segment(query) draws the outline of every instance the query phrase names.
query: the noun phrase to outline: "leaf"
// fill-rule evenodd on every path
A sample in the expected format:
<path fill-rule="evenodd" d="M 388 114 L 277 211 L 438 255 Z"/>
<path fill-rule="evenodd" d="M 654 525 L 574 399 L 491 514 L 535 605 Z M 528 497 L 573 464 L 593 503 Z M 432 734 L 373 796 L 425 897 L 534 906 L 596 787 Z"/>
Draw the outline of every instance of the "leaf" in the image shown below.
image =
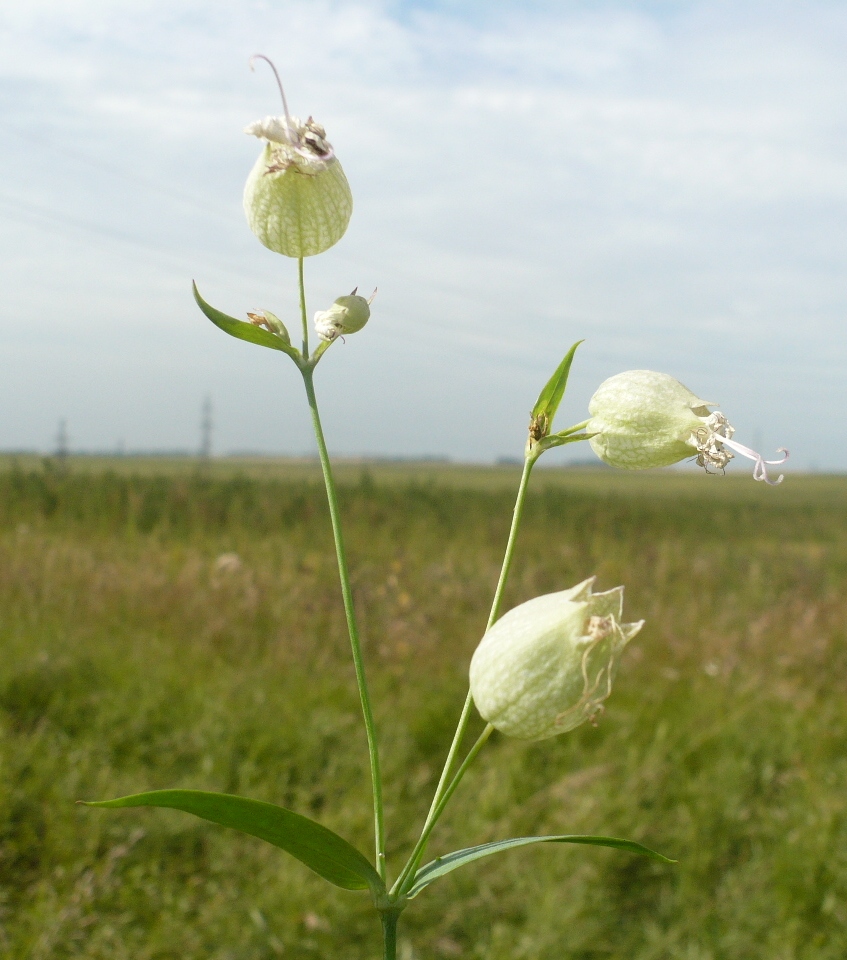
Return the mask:
<path fill-rule="evenodd" d="M 371 889 L 375 895 L 384 892 L 384 884 L 370 862 L 352 845 L 329 829 L 308 818 L 273 804 L 232 795 L 193 790 L 177 790 L 152 791 L 107 801 L 85 802 L 87 806 L 110 808 L 149 806 L 170 808 L 187 812 L 220 825 L 232 828 L 266 841 L 286 851 L 329 882 L 348 890 Z"/>
<path fill-rule="evenodd" d="M 218 327 L 233 337 L 286 353 L 294 359 L 299 355 L 299 351 L 281 338 L 262 327 L 228 316 L 205 302 L 199 293 L 196 283 L 192 282 L 194 298 L 203 313 Z"/>
<path fill-rule="evenodd" d="M 627 850 L 633 853 L 650 857 L 664 863 L 675 863 L 676 861 L 667 858 L 634 841 L 602 836 L 555 835 L 547 836 L 515 838 L 488 843 L 457 851 L 435 860 L 419 869 L 415 876 L 414 883 L 406 895 L 411 899 L 433 881 L 466 864 L 501 851 L 538 843 L 571 843 L 611 847 Z"/>
<path fill-rule="evenodd" d="M 544 416 L 548 430 L 551 425 L 565 391 L 572 362 L 577 348 L 584 341 L 577 341 L 570 349 L 550 379 L 542 390 L 533 408 L 531 416 L 534 421 Z"/>

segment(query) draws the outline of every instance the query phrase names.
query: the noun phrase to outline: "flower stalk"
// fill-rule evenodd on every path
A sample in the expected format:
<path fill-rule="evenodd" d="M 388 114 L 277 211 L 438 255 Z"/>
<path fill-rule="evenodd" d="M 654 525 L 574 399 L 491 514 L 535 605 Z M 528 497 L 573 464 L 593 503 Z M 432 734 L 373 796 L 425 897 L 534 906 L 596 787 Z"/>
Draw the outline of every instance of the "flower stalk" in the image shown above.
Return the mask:
<path fill-rule="evenodd" d="M 372 787 L 376 864 L 377 870 L 382 879 L 386 879 L 384 811 L 378 741 L 372 707 L 368 689 L 354 605 L 335 482 L 323 431 L 313 382 L 314 364 L 305 363 L 301 369 L 312 420 L 327 496 L 343 602 L 368 746 Z M 301 310 L 304 326 L 303 355 L 308 360 L 308 339 L 302 257 L 299 261 L 299 281 Z"/>
<path fill-rule="evenodd" d="M 470 689 L 467 694 L 450 748 L 418 842 L 392 889 L 392 893 L 401 893 L 409 884 L 424 855 L 429 836 L 468 767 L 494 729 L 486 727 L 487 732 L 474 746 L 452 780 L 449 780 L 469 724 L 473 708 L 473 699 Z M 506 548 L 486 627 L 487 631 L 499 617 L 504 592 L 511 568 L 518 534 L 522 518 L 532 469 L 540 454 L 540 450 L 526 456 L 514 507 Z"/>
<path fill-rule="evenodd" d="M 305 361 L 309 361 L 309 350 L 308 323 L 305 292 L 304 273 L 304 257 L 298 258 L 298 279 L 302 334 L 302 356 Z"/>

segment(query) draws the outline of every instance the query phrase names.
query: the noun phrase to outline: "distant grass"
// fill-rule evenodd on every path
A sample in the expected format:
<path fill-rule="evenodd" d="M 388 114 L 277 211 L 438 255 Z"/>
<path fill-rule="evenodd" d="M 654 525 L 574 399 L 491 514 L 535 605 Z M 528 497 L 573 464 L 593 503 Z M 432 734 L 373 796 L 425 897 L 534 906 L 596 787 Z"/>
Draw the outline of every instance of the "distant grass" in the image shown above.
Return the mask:
<path fill-rule="evenodd" d="M 63 462 L 54 457 L 0 452 L 0 475 L 17 470 L 26 474 L 44 471 L 49 475 L 64 472 L 80 477 L 108 474 L 126 478 L 184 479 L 195 476 L 224 481 L 242 479 L 321 484 L 321 472 L 318 457 L 236 456 L 214 457 L 204 461 L 195 456 L 173 456 L 131 455 L 110 457 L 95 455 L 70 455 Z M 515 492 L 522 468 L 522 462 L 487 465 L 420 459 L 332 458 L 337 481 L 343 485 L 355 485 L 374 476 L 381 486 L 413 486 Z M 690 492 L 693 478 L 703 479 L 702 471 L 690 464 L 677 468 L 633 472 L 610 469 L 598 460 L 588 461 L 593 465 L 551 466 L 542 459 L 534 470 L 533 488 L 550 487 L 631 495 L 646 494 L 652 496 Z M 732 464 L 727 475 L 709 478 L 706 496 L 758 498 L 761 487 L 748 481 L 753 468 L 740 458 Z M 817 499 L 822 492 L 835 498 L 843 494 L 845 476 L 821 474 L 803 475 L 803 482 L 782 487 L 781 496 Z"/>
<path fill-rule="evenodd" d="M 187 786 L 236 792 L 278 802 L 322 820 L 371 854 L 366 758 L 322 491 L 312 464 L 262 471 L 215 462 L 204 474 L 187 464 L 134 472 L 118 462 L 60 473 L 23 461 L 0 472 L 0 956 L 16 960 L 195 960 L 378 956 L 380 939 L 365 898 L 336 891 L 274 848 L 171 812 L 88 810 L 72 803 L 158 787 Z M 648 624 L 628 650 L 600 726 L 531 746 L 496 738 L 472 770 L 435 838 L 433 854 L 476 842 L 533 832 L 608 833 L 640 840 L 681 861 L 673 868 L 607 850 L 550 848 L 510 853 L 461 870 L 428 889 L 402 917 L 405 958 L 685 960 L 842 960 L 847 945 L 847 477 L 793 477 L 774 490 L 740 477 L 540 470 L 535 478 L 506 605 L 598 575 L 600 589 L 625 583 L 627 614 Z M 484 624 L 508 529 L 516 470 L 352 463 L 342 468 L 345 525 L 386 767 L 388 828 L 394 865 L 415 839 L 465 692 L 468 661 Z"/>

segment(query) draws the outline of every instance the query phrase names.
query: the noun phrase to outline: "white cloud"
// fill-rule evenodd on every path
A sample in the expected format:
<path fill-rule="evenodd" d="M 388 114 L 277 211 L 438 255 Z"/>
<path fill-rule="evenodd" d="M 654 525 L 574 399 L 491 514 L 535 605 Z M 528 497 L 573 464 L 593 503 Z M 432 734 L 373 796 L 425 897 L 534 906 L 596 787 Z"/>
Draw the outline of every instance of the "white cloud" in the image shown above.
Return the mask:
<path fill-rule="evenodd" d="M 394 12 L 382 3 L 51 2 L 34 1 L 0 13 L 0 101 L 6 133 L 0 146 L 0 208 L 8 218 L 0 242 L 5 299 L 0 337 L 15 372 L 0 387 L 0 401 L 21 411 L 0 429 L 0 447 L 44 443 L 70 403 L 80 445 L 110 445 L 119 427 L 112 411 L 126 408 L 121 429 L 129 446 L 194 444 L 201 397 L 208 391 L 231 413 L 220 424 L 218 446 L 303 450 L 308 435 L 267 417 L 247 423 L 257 399 L 244 393 L 242 365 L 256 364 L 255 389 L 291 394 L 293 370 L 279 369 L 276 387 L 268 360 L 202 327 L 185 292 L 190 274 L 230 312 L 293 304 L 292 269 L 256 244 L 239 215 L 240 191 L 257 145 L 239 132 L 246 122 L 277 109 L 272 76 L 262 63 L 251 76 L 246 58 L 259 49 L 277 59 L 294 112 L 315 114 L 327 127 L 354 188 L 357 212 L 340 246 L 308 266 L 316 307 L 355 283 L 381 286 L 373 322 L 331 360 L 322 383 L 337 421 L 336 446 L 351 452 L 440 452 L 484 458 L 521 448 L 526 411 L 558 355 L 577 337 L 589 336 L 573 372 L 574 420 L 598 380 L 625 367 L 662 367 L 739 410 L 760 433 L 778 419 L 801 463 L 847 467 L 816 411 L 844 397 L 843 287 L 847 69 L 842 56 L 847 20 L 836 6 L 690 3 L 670 16 L 609 4 L 574 12 L 513 5 L 483 19 L 435 10 Z M 19 331 L 36 302 L 45 320 Z M 364 422 L 341 419 L 355 397 Z M 167 377 L 182 349 L 186 352 L 182 376 Z M 177 412 L 164 419 L 150 412 L 161 403 Z M 132 374 L 121 358 L 132 344 Z"/>

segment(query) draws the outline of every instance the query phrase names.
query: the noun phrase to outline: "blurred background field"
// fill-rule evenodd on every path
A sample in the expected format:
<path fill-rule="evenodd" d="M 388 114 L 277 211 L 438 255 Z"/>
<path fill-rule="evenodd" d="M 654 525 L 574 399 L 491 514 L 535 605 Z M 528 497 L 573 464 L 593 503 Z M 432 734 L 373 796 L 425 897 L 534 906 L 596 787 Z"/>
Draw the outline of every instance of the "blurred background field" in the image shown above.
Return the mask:
<path fill-rule="evenodd" d="M 223 790 L 277 802 L 319 819 L 371 854 L 366 758 L 323 492 L 311 461 L 187 461 L 5 458 L 0 464 L 0 956 L 14 960 L 260 960 L 277 957 L 366 959 L 379 955 L 380 937 L 365 897 L 335 890 L 277 849 L 174 812 L 85 810 L 73 802 L 171 786 Z M 648 622 L 626 655 L 600 725 L 535 745 L 493 739 L 460 790 L 430 849 L 433 854 L 488 840 L 530 833 L 604 833 L 637 839 L 680 861 L 669 867 L 612 850 L 548 847 L 505 854 L 460 870 L 429 888 L 403 915 L 401 956 L 411 958 L 683 960 L 842 960 L 847 946 L 847 477 L 793 476 L 773 490 L 742 476 L 537 469 L 505 605 L 597 575 L 600 590 L 625 583 L 627 617 Z M 383 748 L 390 854 L 396 867 L 416 836 L 466 691 L 467 664 L 485 621 L 506 538 L 519 467 L 350 463 L 340 466 L 346 535 Z"/>

